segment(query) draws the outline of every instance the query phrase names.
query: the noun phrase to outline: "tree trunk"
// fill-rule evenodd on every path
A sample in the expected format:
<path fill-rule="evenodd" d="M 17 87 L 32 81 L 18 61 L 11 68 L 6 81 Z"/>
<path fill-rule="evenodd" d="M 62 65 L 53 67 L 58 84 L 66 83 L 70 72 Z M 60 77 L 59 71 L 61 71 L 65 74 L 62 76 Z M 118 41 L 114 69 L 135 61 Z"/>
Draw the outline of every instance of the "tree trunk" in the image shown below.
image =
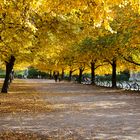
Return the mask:
<path fill-rule="evenodd" d="M 113 59 L 112 68 L 112 87 L 114 88 L 118 87 L 116 85 L 116 59 Z"/>
<path fill-rule="evenodd" d="M 91 81 L 92 85 L 95 85 L 95 63 L 93 62 L 91 62 Z"/>
<path fill-rule="evenodd" d="M 70 70 L 69 73 L 69 81 L 71 81 L 72 75 L 72 70 Z"/>
<path fill-rule="evenodd" d="M 82 68 L 79 68 L 79 72 L 78 83 L 81 83 L 82 81 L 82 75 L 83 71 Z"/>
<path fill-rule="evenodd" d="M 62 69 L 61 80 L 65 79 L 64 78 L 64 69 Z"/>
<path fill-rule="evenodd" d="M 8 92 L 9 82 L 10 75 L 12 71 L 14 65 L 15 59 L 14 55 L 13 57 L 12 55 L 9 61 L 10 62 L 6 62 L 6 74 L 4 82 L 2 88 L 1 93 L 7 93 Z"/>

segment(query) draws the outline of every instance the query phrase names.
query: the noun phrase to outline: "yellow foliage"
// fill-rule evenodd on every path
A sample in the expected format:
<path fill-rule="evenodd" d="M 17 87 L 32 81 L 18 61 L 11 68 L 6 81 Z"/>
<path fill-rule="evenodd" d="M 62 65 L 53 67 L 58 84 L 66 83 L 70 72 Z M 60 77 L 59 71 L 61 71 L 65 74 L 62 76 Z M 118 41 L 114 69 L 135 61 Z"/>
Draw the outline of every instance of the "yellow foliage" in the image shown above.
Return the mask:
<path fill-rule="evenodd" d="M 17 64 L 22 61 L 26 61 L 38 63 L 42 58 L 51 68 L 52 64 L 59 69 L 61 64 L 64 68 L 62 53 L 66 53 L 67 50 L 63 50 L 63 47 L 66 48 L 75 42 L 78 42 L 82 40 L 87 36 L 91 36 L 98 39 L 98 36 L 105 36 L 108 32 L 115 33 L 123 28 L 123 32 L 129 32 L 125 29 L 130 25 L 129 20 L 123 24 L 123 17 L 132 17 L 129 19 L 134 21 L 134 23 L 130 23 L 138 26 L 133 32 L 134 36 L 130 39 L 130 43 L 134 46 L 139 43 L 139 30 L 137 31 L 139 25 L 139 21 L 136 21 L 131 14 L 130 9 L 136 13 L 140 13 L 140 0 L 76 0 L 20 0 L 17 1 L 13 0 L 0 0 L 0 51 L 2 54 L 1 59 L 3 62 L 8 60 L 10 55 L 14 55 L 17 59 Z M 110 50 L 111 51 L 106 51 L 106 56 L 111 56 L 116 54 L 116 49 L 119 43 L 120 45 L 122 40 L 121 38 Z M 123 11 L 120 15 L 122 17 L 116 21 L 116 17 L 118 10 L 118 6 Z M 111 25 L 112 22 L 117 22 L 119 24 Z M 123 47 L 121 50 L 122 51 L 126 50 Z M 85 56 L 84 58 L 86 59 L 89 57 Z M 72 53 L 67 55 L 71 55 Z"/>

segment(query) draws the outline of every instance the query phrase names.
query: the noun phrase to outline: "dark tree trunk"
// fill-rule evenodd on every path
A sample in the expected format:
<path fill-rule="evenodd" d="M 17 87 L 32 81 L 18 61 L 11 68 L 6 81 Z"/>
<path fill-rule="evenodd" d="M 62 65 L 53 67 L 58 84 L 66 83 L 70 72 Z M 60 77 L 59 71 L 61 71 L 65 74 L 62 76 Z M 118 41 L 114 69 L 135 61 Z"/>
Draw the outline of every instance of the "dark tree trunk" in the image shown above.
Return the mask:
<path fill-rule="evenodd" d="M 116 59 L 113 59 L 112 68 L 112 87 L 114 88 L 118 87 L 116 85 Z"/>
<path fill-rule="evenodd" d="M 92 85 L 95 85 L 95 63 L 93 62 L 91 62 L 91 79 Z"/>
<path fill-rule="evenodd" d="M 82 77 L 83 69 L 81 68 L 79 68 L 79 72 L 78 83 L 81 83 L 82 81 Z"/>
<path fill-rule="evenodd" d="M 69 73 L 69 81 L 71 81 L 72 75 L 72 70 L 70 70 Z"/>
<path fill-rule="evenodd" d="M 61 80 L 64 80 L 64 69 L 62 69 Z"/>
<path fill-rule="evenodd" d="M 10 75 L 12 71 L 14 65 L 15 59 L 14 55 L 13 57 L 12 55 L 9 61 L 10 62 L 6 62 L 6 74 L 4 82 L 2 88 L 1 93 L 7 93 L 8 91 L 9 83 Z"/>

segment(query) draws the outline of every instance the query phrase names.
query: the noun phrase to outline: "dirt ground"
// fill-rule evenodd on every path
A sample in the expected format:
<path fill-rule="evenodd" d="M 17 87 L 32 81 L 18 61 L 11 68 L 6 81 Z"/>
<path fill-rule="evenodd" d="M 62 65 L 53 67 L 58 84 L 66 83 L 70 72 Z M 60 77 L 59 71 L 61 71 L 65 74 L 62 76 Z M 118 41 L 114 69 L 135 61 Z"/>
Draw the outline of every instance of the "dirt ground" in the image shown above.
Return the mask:
<path fill-rule="evenodd" d="M 14 133 L 14 132 L 19 134 L 25 132 L 28 136 L 28 133 L 38 134 L 39 136 L 35 138 L 30 138 L 30 136 L 25 139 L 44 140 L 140 140 L 140 93 L 132 92 L 129 93 L 122 90 L 95 87 L 90 85 L 83 85 L 65 82 L 61 82 L 55 83 L 54 80 L 16 80 L 11 84 L 9 95 L 14 94 L 15 96 L 18 94 L 27 93 L 40 94 L 39 98 L 45 102 L 48 102 L 47 107 L 51 107 L 54 109 L 51 111 L 38 112 L 30 113 L 17 112 L 11 113 L 0 113 L 0 131 L 7 134 L 11 132 Z M 10 140 L 13 138 L 5 138 L 5 140 Z M 22 134 L 18 139 L 18 140 L 22 139 Z M 0 137 L 0 139 L 4 139 L 4 137 Z"/>

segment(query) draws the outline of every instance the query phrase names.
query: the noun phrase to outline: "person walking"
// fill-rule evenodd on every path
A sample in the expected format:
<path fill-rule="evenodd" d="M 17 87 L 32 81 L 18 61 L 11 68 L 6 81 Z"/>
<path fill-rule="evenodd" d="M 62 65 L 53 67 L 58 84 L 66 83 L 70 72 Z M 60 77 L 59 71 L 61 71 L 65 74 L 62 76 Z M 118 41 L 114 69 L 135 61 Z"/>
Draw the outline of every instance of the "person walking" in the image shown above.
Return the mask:
<path fill-rule="evenodd" d="M 54 71 L 54 77 L 56 83 L 57 81 L 59 76 L 59 72 L 58 71 Z"/>

